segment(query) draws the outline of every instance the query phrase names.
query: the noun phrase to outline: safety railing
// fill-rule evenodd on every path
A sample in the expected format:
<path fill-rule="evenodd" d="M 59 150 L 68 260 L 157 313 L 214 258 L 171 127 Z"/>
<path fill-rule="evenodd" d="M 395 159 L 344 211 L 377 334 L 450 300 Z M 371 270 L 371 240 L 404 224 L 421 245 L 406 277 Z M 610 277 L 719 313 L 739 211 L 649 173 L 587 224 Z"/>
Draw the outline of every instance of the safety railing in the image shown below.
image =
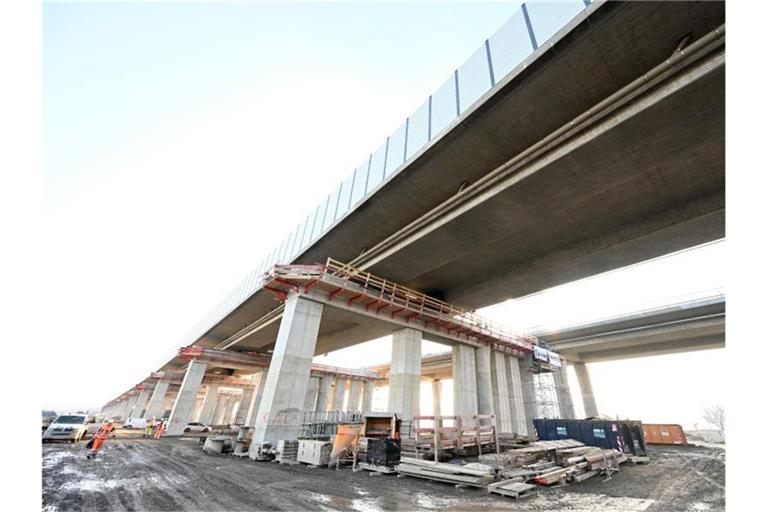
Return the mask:
<path fill-rule="evenodd" d="M 345 297 L 350 306 L 355 302 L 362 302 L 367 310 L 387 313 L 392 317 L 399 316 L 407 320 L 414 318 L 422 321 L 427 327 L 431 326 L 447 332 L 484 341 L 490 340 L 513 350 L 529 352 L 539 343 L 535 337 L 520 333 L 459 307 L 402 285 L 329 258 L 325 265 L 276 265 L 264 275 L 264 288 L 274 293 L 282 300 L 286 299 L 289 291 L 307 291 L 321 282 L 333 288 L 329 293 L 330 298 Z"/>

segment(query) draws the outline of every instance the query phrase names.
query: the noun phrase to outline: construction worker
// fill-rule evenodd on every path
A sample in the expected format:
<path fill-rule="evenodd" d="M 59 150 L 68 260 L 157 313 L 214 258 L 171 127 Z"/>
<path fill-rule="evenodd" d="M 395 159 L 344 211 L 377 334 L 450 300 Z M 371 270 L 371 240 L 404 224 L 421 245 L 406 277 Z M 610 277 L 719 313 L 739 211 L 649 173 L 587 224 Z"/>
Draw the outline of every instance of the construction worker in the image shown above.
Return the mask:
<path fill-rule="evenodd" d="M 156 430 L 155 435 L 155 439 L 160 439 L 167 428 L 167 420 L 164 420 L 160 422 L 160 424 Z"/>
<path fill-rule="evenodd" d="M 111 438 L 114 438 L 115 427 L 111 421 L 101 425 L 101 426 L 91 441 L 85 446 L 90 449 L 90 450 L 87 456 L 88 459 L 95 459 L 97 453 L 107 439 L 112 434 Z"/>
<path fill-rule="evenodd" d="M 152 437 L 155 420 L 156 419 L 152 418 L 148 420 L 147 420 L 144 431 L 143 436 L 145 438 L 150 438 Z"/>

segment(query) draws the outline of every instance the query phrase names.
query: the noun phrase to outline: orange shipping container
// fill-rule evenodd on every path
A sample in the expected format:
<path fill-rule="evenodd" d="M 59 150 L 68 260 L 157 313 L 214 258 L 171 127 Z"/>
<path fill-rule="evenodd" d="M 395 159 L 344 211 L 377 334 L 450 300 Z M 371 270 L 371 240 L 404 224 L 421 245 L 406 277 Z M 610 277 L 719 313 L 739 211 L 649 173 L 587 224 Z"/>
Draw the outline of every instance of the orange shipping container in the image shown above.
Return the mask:
<path fill-rule="evenodd" d="M 681 426 L 676 424 L 649 424 L 643 423 L 643 430 L 646 443 L 651 444 L 666 444 L 687 445 L 686 437 Z"/>

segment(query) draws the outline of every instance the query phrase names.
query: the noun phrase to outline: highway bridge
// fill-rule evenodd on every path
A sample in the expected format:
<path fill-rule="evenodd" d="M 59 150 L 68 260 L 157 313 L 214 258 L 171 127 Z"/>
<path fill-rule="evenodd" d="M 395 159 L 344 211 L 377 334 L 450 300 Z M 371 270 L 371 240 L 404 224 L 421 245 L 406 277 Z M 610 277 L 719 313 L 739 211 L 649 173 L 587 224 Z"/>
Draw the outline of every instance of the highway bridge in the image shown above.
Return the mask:
<path fill-rule="evenodd" d="M 394 407 L 407 418 L 417 406 L 419 345 L 426 333 L 404 326 L 393 318 L 375 317 L 300 292 L 282 303 L 264 288 L 265 274 L 277 264 L 321 264 L 330 257 L 468 311 L 725 237 L 725 205 L 725 11 L 723 2 L 573 2 L 526 5 L 484 42 L 466 63 L 449 74 L 443 85 L 345 179 L 335 187 L 271 253 L 183 339 L 181 344 L 226 351 L 270 353 L 272 360 L 259 410 L 265 421 L 255 423 L 259 440 L 277 439 L 292 432 L 267 426 L 274 414 L 304 405 L 312 356 L 393 333 Z M 490 389 L 494 368 L 512 368 L 504 362 L 491 368 L 492 356 L 473 344 L 447 339 L 453 347 L 454 369 L 466 376 L 456 390 L 457 403 L 468 403 L 467 414 L 488 409 Z M 176 399 L 174 429 L 185 422 L 208 365 L 176 356 L 159 371 L 185 371 L 189 400 Z M 618 348 L 605 344 L 591 356 L 583 345 L 575 353 L 591 357 L 621 357 Z M 551 341 L 570 353 L 578 340 Z M 509 388 L 523 385 L 528 372 L 523 368 Z M 529 417 L 533 397 L 521 397 Z"/>

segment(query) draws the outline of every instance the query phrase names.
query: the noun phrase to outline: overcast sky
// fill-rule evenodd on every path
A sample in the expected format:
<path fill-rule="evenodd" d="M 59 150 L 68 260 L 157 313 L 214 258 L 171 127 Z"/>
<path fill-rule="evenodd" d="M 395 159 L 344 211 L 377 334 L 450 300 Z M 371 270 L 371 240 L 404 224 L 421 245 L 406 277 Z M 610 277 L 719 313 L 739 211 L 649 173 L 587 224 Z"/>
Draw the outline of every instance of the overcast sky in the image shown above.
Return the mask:
<path fill-rule="evenodd" d="M 42 332 L 49 350 L 41 365 L 47 380 L 55 383 L 44 398 L 43 408 L 97 407 L 147 376 L 175 353 L 184 334 L 305 217 L 309 210 L 371 152 L 516 10 L 518 2 L 485 4 L 228 4 L 46 4 L 44 8 L 44 142 L 45 302 Z M 675 296 L 722 286 L 723 243 L 483 310 L 483 314 L 522 328 L 576 322 Z M 592 365 L 594 383 L 601 411 L 653 421 L 692 423 L 703 405 L 723 399 L 708 376 L 718 367 L 720 350 L 693 354 Z M 378 340 L 367 347 L 373 364 L 388 360 L 388 340 Z M 324 361 L 359 361 L 360 348 L 328 356 Z M 651 377 L 628 382 L 627 367 Z"/>

